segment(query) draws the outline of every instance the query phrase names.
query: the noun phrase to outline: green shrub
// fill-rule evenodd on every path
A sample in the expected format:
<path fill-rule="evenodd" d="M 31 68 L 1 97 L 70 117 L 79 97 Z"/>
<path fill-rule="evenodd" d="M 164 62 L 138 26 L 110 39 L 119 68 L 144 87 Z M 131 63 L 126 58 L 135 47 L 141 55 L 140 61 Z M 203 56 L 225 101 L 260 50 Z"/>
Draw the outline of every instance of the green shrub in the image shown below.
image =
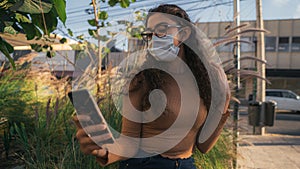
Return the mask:
<path fill-rule="evenodd" d="M 30 114 L 27 114 L 27 103 L 31 101 L 31 98 L 27 96 L 30 95 L 30 91 L 26 90 L 25 88 L 26 84 L 25 79 L 26 75 L 26 71 L 21 71 L 17 72 L 8 70 L 9 71 L 3 72 L 1 73 L 0 82 L 0 116 L 1 118 L 5 118 L 8 120 L 9 124 L 8 128 L 10 127 L 12 123 L 17 123 L 18 125 L 22 122 L 23 123 L 29 123 L 30 121 Z"/>
<path fill-rule="evenodd" d="M 15 139 L 14 134 L 15 134 L 14 125 L 20 126 L 21 124 L 25 124 L 28 128 L 30 130 L 33 123 L 33 118 L 28 110 L 32 108 L 30 102 L 32 102 L 30 95 L 32 93 L 26 89 L 26 79 L 25 81 L 27 71 L 24 70 L 18 71 L 7 70 L 0 72 L 0 117 L 1 121 L 0 132 L 0 137 L 4 148 L 6 161 L 10 156 L 10 154 L 14 154 L 12 150 L 16 148 L 16 146 L 12 145 L 12 141 Z"/>
<path fill-rule="evenodd" d="M 226 130 L 223 130 L 219 139 L 216 144 L 207 154 L 203 154 L 199 151 L 198 150 L 194 153 L 195 163 L 198 169 L 225 169 L 232 168 L 231 165 L 232 160 L 233 156 L 233 146 L 232 139 L 230 135 L 230 132 Z"/>

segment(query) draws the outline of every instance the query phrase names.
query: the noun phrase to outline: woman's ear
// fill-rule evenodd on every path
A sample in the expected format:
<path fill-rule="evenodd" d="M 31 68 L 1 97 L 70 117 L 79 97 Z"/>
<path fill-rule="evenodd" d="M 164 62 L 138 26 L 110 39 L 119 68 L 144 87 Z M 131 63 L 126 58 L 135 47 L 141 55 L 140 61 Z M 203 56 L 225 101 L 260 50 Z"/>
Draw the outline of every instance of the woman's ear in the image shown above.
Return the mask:
<path fill-rule="evenodd" d="M 189 27 L 184 27 L 180 30 L 178 40 L 182 42 L 183 42 L 189 38 L 191 34 L 191 28 Z"/>

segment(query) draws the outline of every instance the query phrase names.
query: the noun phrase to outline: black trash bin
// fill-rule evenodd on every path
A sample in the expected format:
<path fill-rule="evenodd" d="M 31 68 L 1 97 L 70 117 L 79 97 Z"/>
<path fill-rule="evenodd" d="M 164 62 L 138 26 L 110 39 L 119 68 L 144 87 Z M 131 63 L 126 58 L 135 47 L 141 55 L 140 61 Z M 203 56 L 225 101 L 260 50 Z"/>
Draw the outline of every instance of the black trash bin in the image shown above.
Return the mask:
<path fill-rule="evenodd" d="M 249 125 L 256 126 L 260 126 L 260 117 L 262 102 L 249 102 L 248 107 L 248 121 Z"/>
<path fill-rule="evenodd" d="M 267 126 L 273 126 L 274 124 L 275 117 L 276 115 L 275 111 L 277 103 L 274 101 L 266 101 L 268 102 L 264 102 L 264 113 L 265 119 L 264 124 Z"/>

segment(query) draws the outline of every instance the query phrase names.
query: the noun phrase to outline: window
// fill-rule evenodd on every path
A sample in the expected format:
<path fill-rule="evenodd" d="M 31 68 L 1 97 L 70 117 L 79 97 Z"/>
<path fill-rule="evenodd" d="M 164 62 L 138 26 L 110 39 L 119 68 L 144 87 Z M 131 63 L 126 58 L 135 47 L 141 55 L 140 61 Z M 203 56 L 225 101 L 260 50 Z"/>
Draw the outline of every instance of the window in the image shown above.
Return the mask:
<path fill-rule="evenodd" d="M 292 37 L 292 41 L 291 50 L 294 51 L 300 51 L 300 37 Z"/>
<path fill-rule="evenodd" d="M 265 50 L 268 51 L 275 51 L 276 49 L 276 37 L 265 37 Z"/>
<path fill-rule="evenodd" d="M 289 51 L 289 37 L 279 37 L 278 51 Z"/>
<path fill-rule="evenodd" d="M 282 92 L 283 97 L 286 98 L 292 98 L 296 99 L 296 96 L 295 96 L 288 92 Z"/>
<path fill-rule="evenodd" d="M 241 52 L 250 52 L 254 51 L 254 43 L 252 42 L 250 37 L 242 37 L 240 38 L 242 42 L 240 43 L 241 47 Z"/>
<path fill-rule="evenodd" d="M 281 97 L 282 97 L 282 95 L 280 91 L 267 91 L 266 94 L 266 96 Z"/>

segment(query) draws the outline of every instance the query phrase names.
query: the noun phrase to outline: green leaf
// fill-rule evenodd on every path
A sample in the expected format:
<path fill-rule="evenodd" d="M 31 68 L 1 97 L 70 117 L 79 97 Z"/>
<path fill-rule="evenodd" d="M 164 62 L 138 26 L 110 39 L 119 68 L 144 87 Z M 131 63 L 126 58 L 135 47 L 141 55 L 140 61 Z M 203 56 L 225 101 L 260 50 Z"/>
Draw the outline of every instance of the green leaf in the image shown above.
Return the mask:
<path fill-rule="evenodd" d="M 84 35 L 83 34 L 76 37 L 77 39 L 84 40 Z"/>
<path fill-rule="evenodd" d="M 88 23 L 92 26 L 97 26 L 95 19 L 92 19 L 88 20 Z"/>
<path fill-rule="evenodd" d="M 105 24 L 102 20 L 100 27 L 105 27 Z"/>
<path fill-rule="evenodd" d="M 13 34 L 13 35 L 17 34 L 17 31 L 11 26 L 7 27 L 6 26 L 3 32 L 6 33 Z"/>
<path fill-rule="evenodd" d="M 133 3 L 137 1 L 135 0 L 131 0 L 132 3 L 133 1 Z"/>
<path fill-rule="evenodd" d="M 0 41 L 1 45 L 4 45 L 7 49 L 8 53 L 10 53 L 14 52 L 14 50 L 12 46 L 3 39 L 0 37 Z"/>
<path fill-rule="evenodd" d="M 32 23 L 33 23 L 38 27 L 45 33 L 43 34 L 48 34 L 48 35 L 56 29 L 58 23 L 56 10 L 54 8 L 48 13 L 44 14 L 45 22 L 45 24 L 42 15 L 38 14 L 34 14 L 30 15 L 32 19 Z M 45 27 L 46 25 L 46 29 Z"/>
<path fill-rule="evenodd" d="M 30 19 L 26 16 L 19 13 L 15 13 L 15 17 L 18 23 L 19 22 L 31 23 Z"/>
<path fill-rule="evenodd" d="M 4 21 L 4 23 L 5 27 L 12 26 L 14 23 L 15 22 L 9 21 Z"/>
<path fill-rule="evenodd" d="M 67 18 L 66 13 L 66 4 L 65 0 L 53 0 L 54 6 L 58 15 L 59 19 L 65 24 L 66 18 Z"/>
<path fill-rule="evenodd" d="M 108 17 L 108 13 L 105 11 L 101 11 L 100 13 L 99 11 L 98 18 L 102 20 L 106 20 Z"/>
<path fill-rule="evenodd" d="M 5 24 L 1 21 L 0 22 L 0 32 L 3 32 L 5 28 Z"/>
<path fill-rule="evenodd" d="M 3 39 L 0 37 L 0 50 L 6 57 L 9 61 L 13 67 L 14 68 L 15 68 L 15 64 L 13 59 L 10 55 L 10 52 L 11 54 L 14 50 L 12 46 Z"/>
<path fill-rule="evenodd" d="M 120 5 L 122 8 L 126 8 L 129 7 L 130 3 L 130 1 L 128 0 L 121 0 Z"/>
<path fill-rule="evenodd" d="M 61 40 L 60 38 L 60 43 L 62 43 L 62 44 L 67 42 L 67 39 L 66 38 L 62 38 Z"/>
<path fill-rule="evenodd" d="M 48 13 L 52 8 L 52 4 L 48 2 L 44 2 L 40 0 L 19 0 L 11 7 L 10 8 L 11 11 L 17 11 L 32 14 Z"/>
<path fill-rule="evenodd" d="M 20 23 L 20 24 L 25 32 L 27 39 L 27 40 L 31 40 L 35 38 L 36 36 L 39 37 L 41 36 L 41 33 L 36 28 L 33 24 L 29 23 Z"/>
<path fill-rule="evenodd" d="M 93 29 L 88 29 L 88 32 L 90 36 L 94 36 L 98 33 L 95 32 L 97 31 Z"/>
<path fill-rule="evenodd" d="M 42 48 L 46 50 L 48 50 L 49 46 L 50 45 L 43 45 Z"/>
<path fill-rule="evenodd" d="M 46 57 L 47 56 L 49 58 L 53 58 L 55 56 L 55 52 L 51 51 L 47 51 Z"/>
<path fill-rule="evenodd" d="M 73 33 L 71 29 L 67 29 L 69 35 L 72 36 L 73 36 Z"/>
<path fill-rule="evenodd" d="M 103 49 L 104 54 L 107 54 L 111 52 L 110 48 L 104 47 L 104 51 Z"/>
<path fill-rule="evenodd" d="M 13 6 L 12 2 L 9 2 L 9 0 L 2 0 L 0 3 L 0 8 L 7 10 L 8 9 L 12 6 Z"/>
<path fill-rule="evenodd" d="M 118 2 L 118 0 L 109 0 L 108 3 L 111 7 L 115 6 Z"/>
<path fill-rule="evenodd" d="M 37 44 L 30 44 L 31 48 L 37 52 L 41 52 L 43 47 L 41 45 Z"/>

